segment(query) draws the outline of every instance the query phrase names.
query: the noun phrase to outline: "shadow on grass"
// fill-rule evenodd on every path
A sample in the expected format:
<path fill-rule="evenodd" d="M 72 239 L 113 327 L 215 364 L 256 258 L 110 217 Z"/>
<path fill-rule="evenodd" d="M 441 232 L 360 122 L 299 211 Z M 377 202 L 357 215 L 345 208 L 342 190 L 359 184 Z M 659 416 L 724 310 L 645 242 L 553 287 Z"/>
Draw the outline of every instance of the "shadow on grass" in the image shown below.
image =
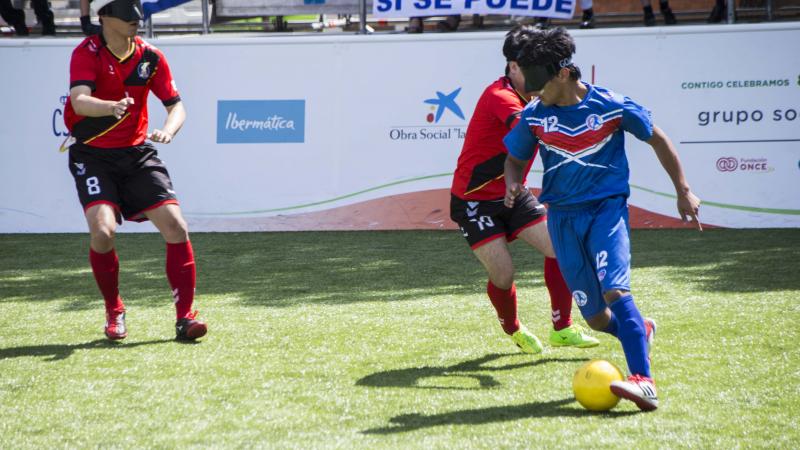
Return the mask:
<path fill-rule="evenodd" d="M 800 269 L 800 261 L 797 257 L 797 250 L 800 246 L 800 229 L 711 229 L 701 232 L 690 230 L 632 230 L 632 266 L 634 270 L 638 268 L 663 268 L 664 282 L 671 281 L 682 284 L 691 284 L 704 291 L 742 293 L 800 290 L 800 277 L 796 276 Z"/>
<path fill-rule="evenodd" d="M 588 358 L 543 358 L 519 363 L 500 366 L 483 366 L 504 357 L 519 356 L 518 352 L 513 354 L 488 354 L 480 358 L 466 361 L 450 366 L 427 366 L 423 367 L 391 370 L 375 373 L 362 378 L 356 382 L 356 386 L 381 387 L 403 387 L 423 389 L 452 390 L 471 390 L 493 388 L 501 384 L 491 376 L 477 372 L 496 372 L 536 366 L 554 362 L 581 362 L 588 361 Z M 451 377 L 470 378 L 477 380 L 480 385 L 476 388 L 437 386 L 420 386 L 419 382 L 425 378 Z"/>
<path fill-rule="evenodd" d="M 343 304 L 417 299 L 429 295 L 466 293 L 483 290 L 483 271 L 458 233 L 334 232 L 295 232 L 291 233 L 198 233 L 192 235 L 198 270 L 197 299 L 202 303 L 204 295 L 235 296 L 245 305 L 275 307 L 294 306 L 298 304 Z M 75 311 L 101 307 L 102 303 L 87 260 L 86 235 L 0 235 L 0 290 L 3 294 L 0 301 L 64 302 L 63 310 Z M 171 301 L 170 289 L 164 274 L 164 245 L 159 235 L 150 234 L 123 234 L 117 238 L 117 252 L 120 258 L 120 292 L 127 305 L 143 307 L 157 307 Z M 431 258 L 432 253 L 440 255 L 443 259 Z M 460 267 L 456 274 L 452 267 Z"/>
<path fill-rule="evenodd" d="M 99 339 L 94 341 L 78 344 L 56 344 L 14 347 L 0 349 L 0 360 L 26 356 L 39 357 L 45 357 L 50 356 L 44 361 L 57 361 L 66 359 L 78 350 L 95 349 L 117 349 L 121 350 L 146 345 L 155 345 L 175 341 L 171 339 L 167 339 L 125 343 L 109 341 L 108 339 Z"/>
<path fill-rule="evenodd" d="M 372 374 L 360 379 L 355 384 L 359 386 L 415 388 L 426 389 L 488 389 L 501 385 L 492 376 L 475 372 L 495 372 L 511 370 L 551 363 L 588 361 L 590 358 L 545 358 L 518 363 L 493 366 L 485 366 L 506 357 L 520 355 L 519 354 L 488 354 L 482 357 L 447 366 L 410 368 L 385 371 Z M 430 415 L 425 415 L 416 413 L 399 415 L 391 418 L 388 426 L 363 430 L 362 434 L 376 434 L 383 435 L 406 432 L 443 425 L 478 425 L 499 422 L 541 417 L 581 417 L 589 415 L 604 416 L 612 418 L 639 413 L 632 411 L 593 413 L 579 407 L 569 407 L 565 406 L 574 402 L 574 397 L 559 400 L 454 411 Z M 480 388 L 463 388 L 424 386 L 418 386 L 420 380 L 432 377 L 466 377 L 475 379 L 480 383 Z"/>
<path fill-rule="evenodd" d="M 637 411 L 611 411 L 600 413 L 594 413 L 578 407 L 566 407 L 575 401 L 572 397 L 559 400 L 482 408 L 461 410 L 429 415 L 412 413 L 399 415 L 391 418 L 389 426 L 369 429 L 361 432 L 365 434 L 372 434 L 385 435 L 413 431 L 421 429 L 447 425 L 480 425 L 492 423 L 535 418 L 562 417 L 585 417 L 589 415 L 612 418 L 622 417 L 641 413 Z"/>
<path fill-rule="evenodd" d="M 430 296 L 479 294 L 484 288 L 485 273 L 457 231 L 339 232 L 229 233 L 195 233 L 192 238 L 197 257 L 198 278 L 197 293 L 202 304 L 204 294 L 238 297 L 244 305 L 264 307 L 284 307 L 302 304 L 338 304 L 416 300 Z M 762 230 L 716 230 L 701 233 L 691 230 L 634 230 L 632 236 L 633 268 L 663 268 L 664 282 L 691 284 L 694 289 L 712 292 L 769 292 L 779 290 L 800 290 L 800 261 L 794 256 L 800 244 L 800 230 L 788 229 Z M 87 237 L 82 234 L 63 235 L 0 235 L 0 301 L 62 301 L 64 310 L 78 310 L 99 307 L 102 303 L 87 263 Z M 164 275 L 164 244 L 158 234 L 124 234 L 117 241 L 121 264 L 121 292 L 127 303 L 142 307 L 157 307 L 170 301 L 170 291 Z M 511 246 L 518 272 L 517 281 L 522 289 L 542 287 L 542 256 L 521 243 Z"/>

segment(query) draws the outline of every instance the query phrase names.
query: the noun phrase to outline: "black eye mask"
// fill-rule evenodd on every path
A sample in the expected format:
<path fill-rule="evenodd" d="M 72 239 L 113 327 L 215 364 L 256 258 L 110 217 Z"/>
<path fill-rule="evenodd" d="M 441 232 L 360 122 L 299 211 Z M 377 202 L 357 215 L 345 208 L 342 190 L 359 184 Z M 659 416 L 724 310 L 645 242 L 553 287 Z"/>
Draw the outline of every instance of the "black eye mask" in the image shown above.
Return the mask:
<path fill-rule="evenodd" d="M 142 6 L 140 0 L 114 0 L 101 8 L 97 15 L 104 15 L 116 18 L 126 22 L 138 21 L 143 20 Z"/>
<path fill-rule="evenodd" d="M 541 90 L 547 82 L 551 80 L 557 73 L 553 65 L 542 66 L 536 65 L 534 66 L 520 67 L 525 79 L 525 92 L 537 92 Z"/>
<path fill-rule="evenodd" d="M 525 88 L 526 92 L 536 92 L 542 90 L 545 84 L 557 75 L 558 71 L 562 68 L 570 66 L 572 62 L 570 58 L 567 58 L 555 63 L 544 65 L 533 65 L 522 67 L 520 67 L 525 79 Z"/>

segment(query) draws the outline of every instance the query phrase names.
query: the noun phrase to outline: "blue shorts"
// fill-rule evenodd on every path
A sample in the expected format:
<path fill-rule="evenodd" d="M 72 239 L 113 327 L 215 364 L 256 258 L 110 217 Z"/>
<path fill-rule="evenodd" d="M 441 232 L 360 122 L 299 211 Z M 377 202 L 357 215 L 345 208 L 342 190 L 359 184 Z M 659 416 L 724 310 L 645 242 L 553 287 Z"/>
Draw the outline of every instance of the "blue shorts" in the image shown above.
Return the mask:
<path fill-rule="evenodd" d="M 619 196 L 606 199 L 578 209 L 550 208 L 548 212 L 548 229 L 561 272 L 584 318 L 588 319 L 602 312 L 607 307 L 602 293 L 615 289 L 630 291 L 630 235 L 626 197 Z"/>

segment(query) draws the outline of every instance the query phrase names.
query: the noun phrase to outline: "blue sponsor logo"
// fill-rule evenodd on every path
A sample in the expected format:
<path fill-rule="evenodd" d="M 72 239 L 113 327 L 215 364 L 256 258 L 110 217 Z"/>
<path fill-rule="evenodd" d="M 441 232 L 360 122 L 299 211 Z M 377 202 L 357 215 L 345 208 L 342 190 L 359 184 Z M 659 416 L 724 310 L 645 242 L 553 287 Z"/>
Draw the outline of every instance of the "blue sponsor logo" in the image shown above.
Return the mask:
<path fill-rule="evenodd" d="M 67 100 L 68 96 L 67 95 L 59 97 L 60 106 L 53 111 L 51 118 L 52 130 L 55 137 L 63 137 L 69 134 L 65 127 L 63 118 L 65 107 Z"/>
<path fill-rule="evenodd" d="M 305 100 L 219 100 L 217 115 L 217 143 L 304 143 L 305 113 Z"/>
<path fill-rule="evenodd" d="M 435 92 L 437 97 L 424 100 L 424 103 L 434 105 L 430 108 L 435 109 L 435 116 L 432 112 L 427 116 L 427 121 L 438 123 L 444 112 L 449 109 L 454 114 L 461 119 L 464 120 L 464 115 L 461 109 L 455 100 L 461 90 L 461 87 L 459 87 L 448 94 L 445 94 L 439 91 Z"/>

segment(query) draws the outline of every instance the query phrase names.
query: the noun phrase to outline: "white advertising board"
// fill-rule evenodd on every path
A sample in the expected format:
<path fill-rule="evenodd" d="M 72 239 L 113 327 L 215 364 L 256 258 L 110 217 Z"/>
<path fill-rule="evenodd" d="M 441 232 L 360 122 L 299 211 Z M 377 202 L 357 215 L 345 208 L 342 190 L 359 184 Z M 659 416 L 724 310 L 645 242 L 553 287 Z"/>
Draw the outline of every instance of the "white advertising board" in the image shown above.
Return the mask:
<path fill-rule="evenodd" d="M 449 228 L 447 190 L 471 112 L 484 88 L 503 74 L 502 32 L 415 35 L 163 38 L 151 41 L 166 54 L 188 113 L 186 124 L 172 144 L 157 146 L 171 175 L 192 231 Z M 700 215 L 705 224 L 727 227 L 799 227 L 800 219 L 800 59 L 791 56 L 800 43 L 800 24 L 783 24 L 574 31 L 578 51 L 574 58 L 585 79 L 629 96 L 652 110 L 655 122 L 675 141 L 692 189 L 704 200 Z M 65 154 L 57 150 L 64 137 L 63 102 L 67 94 L 70 53 L 80 40 L 0 39 L 0 61 L 5 62 L 0 89 L 0 232 L 83 232 L 86 228 Z M 654 216 L 653 226 L 665 226 L 676 217 L 674 189 L 650 148 L 628 135 L 632 191 L 630 203 Z M 164 107 L 151 95 L 151 129 L 164 123 Z M 127 223 L 120 231 L 153 231 L 152 225 Z M 541 173 L 532 173 L 528 183 L 538 187 Z"/>

